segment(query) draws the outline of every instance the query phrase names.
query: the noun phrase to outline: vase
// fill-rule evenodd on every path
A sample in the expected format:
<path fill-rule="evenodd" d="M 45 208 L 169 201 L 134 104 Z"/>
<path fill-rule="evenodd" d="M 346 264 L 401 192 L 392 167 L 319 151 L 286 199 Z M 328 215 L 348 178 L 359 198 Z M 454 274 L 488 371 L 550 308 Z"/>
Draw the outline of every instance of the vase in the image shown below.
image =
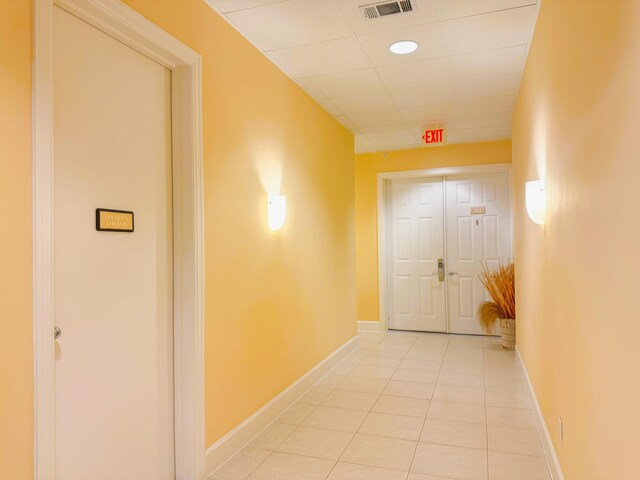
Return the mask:
<path fill-rule="evenodd" d="M 516 334 L 516 323 L 515 319 L 499 319 L 500 325 L 500 329 L 502 340 L 502 347 L 506 349 L 512 350 L 515 348 Z"/>

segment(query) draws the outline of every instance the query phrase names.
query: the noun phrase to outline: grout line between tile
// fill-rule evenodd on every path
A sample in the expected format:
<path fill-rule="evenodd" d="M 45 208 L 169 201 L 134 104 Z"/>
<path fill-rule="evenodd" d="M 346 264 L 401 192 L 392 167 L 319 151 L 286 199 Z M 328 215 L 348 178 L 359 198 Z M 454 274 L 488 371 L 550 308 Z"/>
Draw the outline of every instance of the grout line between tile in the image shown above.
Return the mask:
<path fill-rule="evenodd" d="M 489 436 L 488 413 L 487 397 L 486 380 L 486 364 L 485 366 L 486 359 L 486 355 L 484 347 L 483 350 L 483 367 L 485 372 L 484 379 L 484 385 L 485 409 L 484 407 L 485 415 L 485 426 L 486 448 L 486 475 L 488 480 L 490 476 L 489 457 Z"/>
<path fill-rule="evenodd" d="M 258 450 L 269 452 L 267 456 L 250 471 L 242 480 L 246 480 L 271 457 L 276 453 L 280 453 L 302 457 L 315 458 L 332 461 L 331 459 L 285 452 L 280 452 L 277 450 L 295 431 L 301 427 L 318 430 L 325 430 L 336 431 L 352 435 L 350 440 L 342 451 L 325 478 L 329 477 L 339 462 L 384 469 L 398 472 L 403 471 L 394 469 L 372 465 L 361 464 L 351 461 L 346 461 L 342 460 L 345 453 L 351 445 L 356 435 L 361 434 L 361 430 L 367 417 L 372 413 L 375 405 L 385 393 L 393 377 L 400 368 L 404 360 L 411 359 L 408 355 L 417 344 L 419 336 L 416 336 L 408 348 L 403 357 L 383 357 L 384 358 L 397 358 L 400 360 L 396 367 L 382 367 L 384 368 L 393 369 L 393 374 L 387 379 L 379 379 L 368 377 L 358 377 L 373 380 L 377 380 L 384 381 L 384 386 L 379 393 L 373 392 L 361 392 L 339 388 L 341 382 L 334 386 L 330 387 L 322 387 L 329 391 L 325 399 L 334 392 L 339 390 L 343 391 L 361 393 L 368 393 L 377 397 L 369 409 L 357 409 L 341 407 L 337 407 L 329 405 L 304 403 L 299 400 L 296 403 L 304 404 L 312 408 L 302 419 L 298 424 L 286 424 L 294 427 L 291 432 L 282 438 L 276 445 L 273 450 L 257 447 L 250 447 L 248 443 L 244 448 L 248 447 Z M 329 428 L 303 425 L 304 421 L 321 407 L 364 412 L 366 415 L 355 432 L 346 432 Z M 486 364 L 487 360 L 486 349 L 482 349 L 483 355 L 482 366 L 485 373 L 483 389 L 485 402 L 484 407 L 485 419 L 486 439 L 487 479 L 489 479 L 489 455 L 490 451 L 523 456 L 533 458 L 540 458 L 539 455 L 526 454 L 513 452 L 504 452 L 500 450 L 490 450 L 489 445 L 489 436 L 488 411 L 489 407 L 495 407 L 513 410 L 522 410 L 531 412 L 531 408 L 503 407 L 491 405 L 487 405 L 487 391 Z M 381 412 L 390 415 L 396 415 L 414 418 L 423 418 L 422 426 L 413 451 L 413 455 L 406 474 L 408 478 L 415 461 L 418 447 L 420 443 L 430 443 L 440 445 L 451 445 L 434 442 L 420 442 L 434 401 L 433 394 L 430 399 L 426 399 L 417 397 L 407 397 L 400 395 L 386 395 L 392 397 L 417 399 L 430 401 L 424 417 L 418 417 L 410 415 Z M 428 383 L 433 386 L 435 395 L 435 390 L 439 384 L 447 353 L 450 353 L 451 344 L 448 340 L 447 343 L 436 375 L 435 384 Z M 366 435 L 375 437 L 407 441 L 414 441 L 404 438 L 405 439 L 390 436 L 366 433 Z M 375 345 L 368 348 L 376 348 L 391 336 L 385 333 L 377 342 L 368 342 L 368 345 L 375 343 Z M 328 376 L 333 374 L 333 368 L 309 389 L 309 391 L 315 387 Z M 529 431 L 531 428 L 516 426 L 505 426 L 496 425 L 496 427 L 510 428 Z M 375 356 L 382 357 L 381 355 L 371 355 L 367 354 L 355 365 L 360 365 L 366 356 Z M 267 428 L 274 424 L 284 424 L 276 419 Z M 479 424 L 475 422 L 468 422 L 457 420 L 455 422 L 462 423 Z M 345 365 L 343 360 L 335 366 Z M 373 368 L 377 368 L 380 366 L 372 365 L 366 365 Z M 469 404 L 465 402 L 446 402 L 452 403 Z M 424 384 L 421 382 L 404 382 L 407 383 Z M 477 450 L 481 449 L 470 447 L 463 447 Z M 209 478 L 211 479 L 215 473 L 214 471 Z M 416 370 L 414 371 L 427 372 L 423 370 Z M 506 387 L 505 390 L 511 390 Z"/>
<path fill-rule="evenodd" d="M 435 394 L 435 389 L 437 388 L 438 382 L 444 361 L 446 357 L 446 354 L 449 349 L 450 343 L 450 339 L 449 339 L 443 355 L 437 375 L 433 393 L 428 406 L 427 410 L 416 446 L 409 468 L 409 473 L 411 473 L 417 452 L 424 429 L 424 428 L 429 417 L 429 412 L 431 409 L 433 402 L 433 397 Z"/>
<path fill-rule="evenodd" d="M 405 354 L 401 359 L 390 378 L 386 381 L 385 385 L 381 392 L 373 403 L 370 409 L 368 410 L 367 415 L 347 446 L 343 452 L 338 462 L 341 460 L 345 453 L 348 449 L 356 435 L 359 433 L 367 417 L 371 414 L 372 410 L 383 395 L 386 389 L 391 381 L 391 379 L 395 374 L 399 367 L 399 366 L 406 357 L 406 356 L 418 339 L 417 335 L 411 344 L 411 345 Z M 385 334 L 381 340 L 377 343 L 376 347 L 386 339 L 391 337 L 387 334 Z M 408 471 L 406 477 L 408 477 L 409 473 Z M 393 368 L 392 366 L 388 368 Z M 331 473 L 330 471 L 329 477 Z M 417 441 L 416 446 L 417 448 Z M 414 453 L 415 455 L 415 448 Z"/>
<path fill-rule="evenodd" d="M 330 477 L 337 464 L 338 464 L 355 437 L 362 424 L 361 424 L 352 435 L 351 438 L 334 464 L 330 470 L 324 478 L 326 479 Z M 385 334 L 376 344 L 376 346 L 379 345 L 386 336 Z M 339 385 L 338 385 L 331 391 L 335 391 Z M 375 403 L 375 401 L 371 407 L 372 408 Z M 366 415 L 363 421 L 366 420 Z M 368 412 L 370 412 L 370 408 Z"/>

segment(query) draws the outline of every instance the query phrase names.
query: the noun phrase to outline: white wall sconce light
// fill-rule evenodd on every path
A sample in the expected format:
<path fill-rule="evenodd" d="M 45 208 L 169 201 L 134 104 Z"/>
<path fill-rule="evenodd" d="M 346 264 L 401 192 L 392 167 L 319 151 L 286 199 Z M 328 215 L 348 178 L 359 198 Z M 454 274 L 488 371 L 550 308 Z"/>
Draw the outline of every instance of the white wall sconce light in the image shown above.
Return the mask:
<path fill-rule="evenodd" d="M 539 225 L 543 225 L 545 220 L 545 210 L 546 204 L 544 180 L 535 180 L 526 182 L 526 206 L 528 215 L 533 222 Z"/>
<path fill-rule="evenodd" d="M 285 222 L 286 216 L 286 195 L 280 195 L 270 194 L 268 197 L 268 221 L 270 229 L 274 231 L 281 229 Z"/>

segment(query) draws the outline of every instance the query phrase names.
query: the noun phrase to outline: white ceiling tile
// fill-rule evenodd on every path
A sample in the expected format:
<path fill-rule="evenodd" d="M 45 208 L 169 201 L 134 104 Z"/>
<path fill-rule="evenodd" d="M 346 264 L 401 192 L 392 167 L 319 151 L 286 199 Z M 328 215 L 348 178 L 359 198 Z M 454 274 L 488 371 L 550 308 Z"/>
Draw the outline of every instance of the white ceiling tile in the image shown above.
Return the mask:
<path fill-rule="evenodd" d="M 465 140 L 463 140 L 463 135 L 461 131 L 451 131 L 447 130 L 447 144 L 454 144 L 461 143 Z"/>
<path fill-rule="evenodd" d="M 320 90 L 313 83 L 312 79 L 308 78 L 297 78 L 295 81 L 310 95 L 314 98 L 320 99 L 328 97 Z"/>
<path fill-rule="evenodd" d="M 449 55 L 453 55 L 527 44 L 531 36 L 535 14 L 535 6 L 520 8 L 462 18 L 444 22 L 444 27 Z"/>
<path fill-rule="evenodd" d="M 414 135 L 401 135 L 394 137 L 385 137 L 373 138 L 371 141 L 381 150 L 393 149 L 412 148 L 418 147 L 420 144 Z"/>
<path fill-rule="evenodd" d="M 369 60 L 355 37 L 335 40 L 319 43 L 288 48 L 280 50 L 307 76 L 315 76 L 367 68 L 371 65 Z"/>
<path fill-rule="evenodd" d="M 306 81 L 328 97 L 339 97 L 383 91 L 385 88 L 379 76 L 374 69 L 365 69 L 310 78 L 304 80 Z"/>
<path fill-rule="evenodd" d="M 280 48 L 326 41 L 351 36 L 352 32 L 339 10 L 333 1 L 321 0 L 290 0 L 250 9 L 245 11 L 247 15 L 253 22 L 260 29 Z"/>
<path fill-rule="evenodd" d="M 275 50 L 273 51 L 265 52 L 268 57 L 282 70 L 288 75 L 293 78 L 300 78 L 303 74 L 297 67 L 282 51 Z"/>
<path fill-rule="evenodd" d="M 535 22 L 536 0 L 415 0 L 416 12 L 365 21 L 357 6 L 372 2 L 361 0 L 204 0 L 231 22 L 326 110 L 355 135 L 355 152 L 390 150 L 425 146 L 421 137 L 425 127 L 440 124 L 447 127 L 449 144 L 510 137 L 514 105 L 526 59 L 526 51 Z M 405 56 L 392 55 L 388 50 L 389 44 L 399 40 L 413 40 L 419 43 L 418 51 Z"/>
<path fill-rule="evenodd" d="M 449 71 L 446 58 L 438 58 L 402 64 L 378 67 L 377 70 L 386 86 L 391 90 L 414 87 L 425 85 L 440 83 L 444 83 L 450 81 Z"/>
<path fill-rule="evenodd" d="M 470 129 L 474 128 L 493 127 L 511 125 L 512 117 L 512 112 L 503 112 L 501 113 L 478 115 L 470 115 L 449 119 L 447 123 L 447 127 L 453 130 Z"/>
<path fill-rule="evenodd" d="M 429 23 L 436 22 L 440 19 L 439 12 L 438 2 L 431 0 L 415 0 L 416 7 L 416 11 L 370 20 L 365 20 L 358 7 L 362 5 L 373 3 L 372 0 L 336 0 L 339 7 L 355 33 L 359 35 Z"/>
<path fill-rule="evenodd" d="M 470 142 L 485 141 L 505 138 L 509 138 L 511 135 L 511 130 L 510 126 L 505 126 L 501 127 L 486 127 L 474 129 L 462 130 L 463 142 Z"/>
<path fill-rule="evenodd" d="M 365 135 L 368 139 L 370 135 L 371 136 L 379 136 L 410 135 L 416 132 L 404 123 L 401 124 L 393 125 L 374 126 L 370 127 L 363 127 L 354 129 L 354 133 L 360 135 Z"/>
<path fill-rule="evenodd" d="M 359 40 L 372 62 L 375 66 L 403 63 L 430 58 L 441 57 L 447 55 L 444 32 L 441 23 L 429 24 L 360 36 Z M 413 53 L 402 55 L 392 54 L 388 48 L 392 43 L 404 40 L 411 40 L 418 43 L 418 49 Z"/>
<path fill-rule="evenodd" d="M 344 116 L 335 116 L 336 120 L 340 123 L 346 128 L 350 130 L 352 130 L 356 127 L 353 123 L 348 117 Z"/>
<path fill-rule="evenodd" d="M 437 123 L 443 123 L 448 118 L 458 116 L 459 112 L 457 103 L 453 102 L 449 103 L 429 105 L 425 106 L 401 109 L 402 114 L 408 123 L 414 123 L 421 124 L 424 126 L 433 125 Z"/>
<path fill-rule="evenodd" d="M 418 138 L 421 144 L 423 141 L 420 137 L 425 134 L 425 129 L 428 127 L 434 126 L 434 124 L 425 125 L 422 122 L 418 123 L 410 123 L 408 124 L 410 133 Z M 443 126 L 446 123 L 442 123 Z"/>
<path fill-rule="evenodd" d="M 226 18 L 234 24 L 243 34 L 243 35 L 259 48 L 264 51 L 275 50 L 276 46 L 251 20 L 246 13 L 237 11 L 227 14 Z"/>
<path fill-rule="evenodd" d="M 484 98 L 465 100 L 458 103 L 460 115 L 481 115 L 505 112 L 512 112 L 515 106 L 516 97 L 512 95 L 510 96 L 504 96 Z"/>
<path fill-rule="evenodd" d="M 317 102 L 326 110 L 332 115 L 337 116 L 343 115 L 346 112 L 341 112 L 341 110 L 329 99 L 316 99 Z"/>
<path fill-rule="evenodd" d="M 257 7 L 280 2 L 282 0 L 230 0 L 236 7 L 239 10 Z"/>
<path fill-rule="evenodd" d="M 337 98 L 333 99 L 333 103 L 345 114 L 352 114 L 395 109 L 396 106 L 388 92 L 377 92 L 369 94 Z"/>
<path fill-rule="evenodd" d="M 448 83 L 437 84 L 398 90 L 392 90 L 390 93 L 394 101 L 399 108 L 404 108 L 441 103 L 446 103 L 455 99 L 453 84 Z"/>
<path fill-rule="evenodd" d="M 527 5 L 535 5 L 537 0 L 440 0 L 443 18 L 447 19 L 470 16 L 502 10 L 510 9 Z"/>
<path fill-rule="evenodd" d="M 366 153 L 373 152 L 377 150 L 377 147 L 371 141 L 367 140 L 357 140 L 354 142 L 355 152 L 356 153 Z"/>
<path fill-rule="evenodd" d="M 205 0 L 205 4 L 206 3 L 215 10 L 221 13 L 226 13 L 234 11 L 237 9 L 233 2 L 230 0 Z"/>
<path fill-rule="evenodd" d="M 513 74 L 466 81 L 453 84 L 456 98 L 460 100 L 483 97 L 489 97 L 503 95 L 517 95 L 521 79 L 521 74 Z"/>
<path fill-rule="evenodd" d="M 526 58 L 526 45 L 488 51 L 454 56 L 449 57 L 449 62 L 453 81 L 460 81 L 486 77 L 519 73 L 523 71 Z"/>
<path fill-rule="evenodd" d="M 391 125 L 402 123 L 404 120 L 400 111 L 398 110 L 391 110 L 387 111 L 372 112 L 349 115 L 348 117 L 356 128 Z"/>
<path fill-rule="evenodd" d="M 413 136 L 417 142 L 420 147 L 427 146 L 425 143 L 424 139 L 422 137 L 423 134 L 415 134 L 417 135 L 413 135 Z"/>

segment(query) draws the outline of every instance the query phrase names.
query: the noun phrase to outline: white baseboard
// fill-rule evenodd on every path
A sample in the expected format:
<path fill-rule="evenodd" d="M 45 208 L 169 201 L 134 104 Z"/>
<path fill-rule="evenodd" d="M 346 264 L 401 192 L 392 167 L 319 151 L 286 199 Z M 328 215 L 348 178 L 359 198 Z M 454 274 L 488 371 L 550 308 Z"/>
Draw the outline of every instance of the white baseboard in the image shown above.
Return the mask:
<path fill-rule="evenodd" d="M 358 320 L 358 331 L 382 331 L 381 323 L 377 321 L 370 321 Z"/>
<path fill-rule="evenodd" d="M 343 359 L 357 347 L 357 336 L 351 339 L 319 363 L 231 431 L 206 450 L 206 468 L 207 476 L 212 473 L 268 426 L 282 413 L 300 398 L 334 366 Z"/>
<path fill-rule="evenodd" d="M 516 356 L 525 378 L 526 382 L 529 401 L 533 407 L 536 427 L 542 440 L 544 453 L 551 476 L 552 480 L 565 480 L 560 466 L 559 461 L 543 416 L 536 396 L 525 365 L 523 361 L 518 347 L 516 345 Z"/>

